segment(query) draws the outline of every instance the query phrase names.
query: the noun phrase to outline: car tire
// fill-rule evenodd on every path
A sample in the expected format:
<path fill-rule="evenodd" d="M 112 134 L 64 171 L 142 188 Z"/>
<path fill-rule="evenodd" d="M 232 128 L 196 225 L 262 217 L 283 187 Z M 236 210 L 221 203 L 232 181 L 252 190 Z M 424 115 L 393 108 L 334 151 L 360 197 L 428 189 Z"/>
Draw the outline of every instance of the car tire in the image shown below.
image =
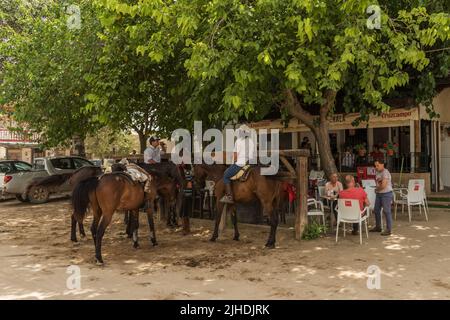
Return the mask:
<path fill-rule="evenodd" d="M 34 204 L 40 204 L 48 202 L 50 194 L 49 190 L 45 187 L 41 186 L 35 186 L 31 187 L 28 193 L 28 197 L 30 202 Z"/>
<path fill-rule="evenodd" d="M 21 195 L 17 195 L 14 197 L 17 197 L 15 198 L 21 202 L 26 203 L 30 202 L 29 198 L 26 196 L 25 198 Z"/>

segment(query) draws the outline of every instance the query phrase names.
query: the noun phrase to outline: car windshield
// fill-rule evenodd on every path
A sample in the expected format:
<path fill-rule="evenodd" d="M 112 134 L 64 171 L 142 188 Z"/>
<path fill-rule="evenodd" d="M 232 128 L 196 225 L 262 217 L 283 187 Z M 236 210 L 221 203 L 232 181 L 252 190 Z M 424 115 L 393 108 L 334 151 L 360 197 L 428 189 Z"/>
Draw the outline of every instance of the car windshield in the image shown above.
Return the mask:
<path fill-rule="evenodd" d="M 74 161 L 75 167 L 76 169 L 86 166 L 92 166 L 93 164 L 87 160 L 79 158 L 75 158 L 73 159 Z"/>
<path fill-rule="evenodd" d="M 31 170 L 32 166 L 30 164 L 23 162 L 17 162 L 15 163 L 14 164 L 15 170 L 18 171 L 27 171 Z"/>
<path fill-rule="evenodd" d="M 57 158 L 59 159 L 54 159 L 50 160 L 52 164 L 55 169 L 59 169 L 63 170 L 68 169 L 74 169 L 70 158 Z"/>

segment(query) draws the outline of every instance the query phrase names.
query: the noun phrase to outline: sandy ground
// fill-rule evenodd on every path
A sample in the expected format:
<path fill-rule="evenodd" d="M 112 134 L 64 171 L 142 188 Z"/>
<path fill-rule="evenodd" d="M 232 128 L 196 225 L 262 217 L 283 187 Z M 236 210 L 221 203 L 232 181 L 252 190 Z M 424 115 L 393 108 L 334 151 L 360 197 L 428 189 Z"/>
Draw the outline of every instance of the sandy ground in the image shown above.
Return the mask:
<path fill-rule="evenodd" d="M 192 235 L 182 236 L 179 230 L 166 229 L 163 225 L 158 226 L 157 233 L 159 245 L 153 248 L 148 241 L 148 229 L 145 216 L 141 217 L 140 239 L 141 249 L 133 249 L 130 240 L 123 235 L 123 216 L 117 213 L 106 233 L 103 244 L 104 267 L 95 266 L 93 257 L 94 249 L 90 235 L 78 245 L 73 245 L 69 239 L 69 203 L 67 199 L 58 199 L 44 205 L 23 204 L 14 200 L 0 203 L 0 299 L 7 299 L 450 299 L 450 212 L 439 209 L 432 210 L 428 224 L 416 211 L 412 224 L 408 223 L 407 216 L 401 216 L 395 223 L 394 235 L 388 238 L 373 233 L 359 246 L 359 237 L 348 235 L 335 244 L 333 234 L 313 241 L 293 241 L 293 231 L 284 225 L 278 232 L 277 250 L 268 250 L 263 247 L 270 228 L 263 226 L 240 225 L 241 242 L 232 241 L 232 229 L 228 229 L 216 244 L 209 242 L 213 221 L 192 219 Z M 69 265 L 79 266 L 81 274 L 81 289 L 72 290 L 67 287 Z M 381 289 L 367 289 L 368 268 L 375 264 L 381 271 Z M 91 220 L 89 216 L 85 225 L 87 230 Z"/>

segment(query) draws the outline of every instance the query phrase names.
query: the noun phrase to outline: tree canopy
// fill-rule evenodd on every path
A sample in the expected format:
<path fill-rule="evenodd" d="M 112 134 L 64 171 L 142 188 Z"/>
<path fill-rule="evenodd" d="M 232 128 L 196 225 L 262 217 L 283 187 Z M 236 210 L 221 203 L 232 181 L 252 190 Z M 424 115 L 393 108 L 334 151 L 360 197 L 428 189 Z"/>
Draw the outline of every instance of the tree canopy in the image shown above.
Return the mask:
<path fill-rule="evenodd" d="M 325 170 L 329 173 L 336 171 L 329 144 L 328 131 L 328 115 L 333 112 L 337 93 L 344 93 L 346 112 L 356 111 L 361 113 L 361 120 L 366 120 L 370 114 L 389 110 L 389 105 L 383 100 L 399 88 L 406 86 L 417 78 L 420 86 L 414 91 L 417 102 L 428 102 L 435 91 L 434 78 L 448 74 L 448 51 L 432 51 L 447 46 L 450 34 L 448 13 L 440 12 L 431 13 L 423 6 L 412 4 L 406 11 L 385 4 L 380 15 L 380 29 L 368 26 L 372 21 L 367 9 L 378 2 L 365 0 L 260 0 L 256 1 L 216 0 L 141 1 L 127 3 L 116 0 L 101 0 L 104 6 L 124 15 L 144 17 L 159 24 L 157 31 L 148 35 L 142 43 L 141 51 L 147 54 L 152 61 L 159 62 L 174 56 L 180 49 L 186 56 L 184 65 L 191 80 L 195 82 L 194 90 L 187 102 L 188 109 L 200 112 L 207 110 L 210 119 L 235 119 L 241 116 L 260 118 L 276 104 L 289 115 L 297 118 L 309 127 L 320 141 L 319 150 Z"/>

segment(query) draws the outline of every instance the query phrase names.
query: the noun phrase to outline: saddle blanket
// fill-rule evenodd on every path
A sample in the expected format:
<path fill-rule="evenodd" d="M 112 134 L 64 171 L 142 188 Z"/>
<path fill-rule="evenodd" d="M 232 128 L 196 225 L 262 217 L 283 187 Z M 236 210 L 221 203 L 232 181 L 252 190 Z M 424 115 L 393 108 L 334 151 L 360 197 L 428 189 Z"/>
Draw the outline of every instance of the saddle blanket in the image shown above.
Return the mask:
<path fill-rule="evenodd" d="M 151 191 L 151 187 L 150 189 L 152 179 L 151 175 L 147 173 L 144 169 L 133 163 L 130 163 L 126 165 L 126 173 L 128 173 L 134 182 L 135 181 L 142 183 L 146 183 L 144 185 L 144 192 L 150 193 L 149 192 Z"/>

